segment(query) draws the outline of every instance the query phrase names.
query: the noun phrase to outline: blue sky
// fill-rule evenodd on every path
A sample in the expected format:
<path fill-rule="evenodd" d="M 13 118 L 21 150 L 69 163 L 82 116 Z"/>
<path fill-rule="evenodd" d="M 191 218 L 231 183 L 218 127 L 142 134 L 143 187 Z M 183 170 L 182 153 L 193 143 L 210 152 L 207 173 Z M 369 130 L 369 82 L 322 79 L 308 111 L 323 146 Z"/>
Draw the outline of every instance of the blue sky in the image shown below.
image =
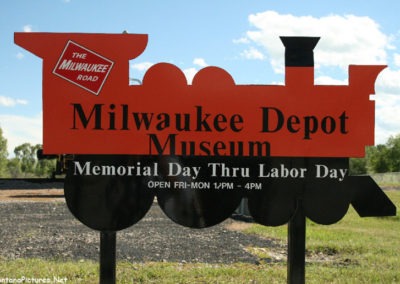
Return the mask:
<path fill-rule="evenodd" d="M 42 142 L 41 93 L 42 76 L 40 59 L 14 44 L 13 39 L 14 32 L 73 32 L 120 33 L 125 30 L 131 33 L 149 34 L 149 43 L 144 53 L 130 63 L 131 77 L 141 79 L 146 69 L 153 64 L 161 62 L 173 63 L 184 71 L 189 81 L 198 70 L 209 65 L 219 66 L 230 73 L 237 84 L 282 84 L 284 79 L 283 66 L 283 47 L 278 36 L 322 36 L 315 50 L 315 84 L 347 84 L 347 65 L 352 64 L 385 64 L 389 66 L 376 80 L 376 144 L 385 143 L 390 136 L 400 133 L 400 40 L 400 24 L 398 20 L 400 1 L 373 1 L 369 0 L 325 1 L 263 0 L 256 1 L 222 0 L 185 1 L 181 0 L 112 1 L 66 0 L 3 0 L 0 4 L 0 83 L 0 125 L 7 140 L 10 154 L 16 146 L 26 142 L 34 144 Z"/>

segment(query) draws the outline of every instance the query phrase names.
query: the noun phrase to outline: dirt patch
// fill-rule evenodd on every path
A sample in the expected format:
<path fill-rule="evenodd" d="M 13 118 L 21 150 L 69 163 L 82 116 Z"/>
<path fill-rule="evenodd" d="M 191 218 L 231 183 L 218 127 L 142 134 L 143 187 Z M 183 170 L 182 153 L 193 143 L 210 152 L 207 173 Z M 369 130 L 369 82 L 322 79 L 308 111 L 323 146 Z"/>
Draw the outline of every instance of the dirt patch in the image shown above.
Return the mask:
<path fill-rule="evenodd" d="M 252 226 L 252 223 L 246 222 L 241 222 L 235 221 L 237 222 L 232 221 L 232 222 L 226 224 L 226 228 L 229 230 L 242 232 L 243 231 L 247 229 Z"/>
<path fill-rule="evenodd" d="M 64 199 L 64 193 L 63 189 L 13 189 L 11 190 L 0 190 L 0 201 L 5 202 L 48 202 L 60 200 Z"/>
<path fill-rule="evenodd" d="M 56 201 L 64 198 L 63 181 L 59 180 L 45 179 L 0 179 L 0 202 L 43 202 Z"/>

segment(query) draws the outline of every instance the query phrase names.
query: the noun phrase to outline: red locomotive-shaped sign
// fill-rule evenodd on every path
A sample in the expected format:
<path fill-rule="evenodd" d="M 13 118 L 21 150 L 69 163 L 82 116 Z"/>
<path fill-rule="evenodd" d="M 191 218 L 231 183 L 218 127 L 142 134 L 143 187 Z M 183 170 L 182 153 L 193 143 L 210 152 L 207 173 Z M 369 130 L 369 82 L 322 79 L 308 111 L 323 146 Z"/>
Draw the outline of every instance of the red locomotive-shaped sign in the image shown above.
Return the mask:
<path fill-rule="evenodd" d="M 262 157 L 270 156 L 291 157 L 363 157 L 366 145 L 374 144 L 374 101 L 369 100 L 374 91 L 374 83 L 377 76 L 385 66 L 349 66 L 349 86 L 314 85 L 314 65 L 298 63 L 295 58 L 286 58 L 285 85 L 236 85 L 229 73 L 219 67 L 207 67 L 199 71 L 194 78 L 192 85 L 188 84 L 182 71 L 172 64 L 160 63 L 153 66 L 145 74 L 142 85 L 129 85 L 129 60 L 137 57 L 144 51 L 147 43 L 148 35 L 132 34 L 25 33 L 15 33 L 15 42 L 43 59 L 43 111 L 44 133 L 43 145 L 45 153 L 159 155 L 197 156 Z M 294 46 L 290 38 L 282 38 L 286 50 L 295 48 L 304 54 L 301 58 L 311 57 L 318 38 L 307 38 L 303 41 L 297 37 Z"/>
<path fill-rule="evenodd" d="M 370 100 L 377 74 L 386 66 L 349 66 L 349 86 L 327 86 L 314 84 L 313 50 L 319 38 L 301 37 L 281 37 L 285 50 L 285 85 L 236 85 L 229 73 L 219 67 L 207 67 L 199 71 L 189 86 L 182 71 L 172 64 L 162 63 L 156 64 L 147 71 L 141 85 L 129 86 L 129 60 L 137 57 L 145 50 L 148 35 L 129 34 L 15 33 L 15 42 L 43 59 L 43 149 L 45 154 L 75 154 L 67 169 L 64 186 L 65 201 L 73 215 L 88 227 L 101 231 L 101 248 L 110 250 L 109 255 L 101 253 L 101 281 L 115 284 L 115 232 L 131 226 L 143 218 L 150 209 L 156 195 L 158 205 L 171 220 L 184 226 L 198 228 L 213 226 L 229 218 L 245 197 L 249 213 L 255 222 L 269 226 L 288 224 L 288 278 L 296 283 L 304 283 L 306 217 L 319 224 L 331 224 L 341 220 L 351 204 L 360 216 L 394 216 L 397 209 L 370 176 L 349 176 L 349 157 L 362 157 L 365 153 L 365 146 L 374 144 L 374 101 Z"/>

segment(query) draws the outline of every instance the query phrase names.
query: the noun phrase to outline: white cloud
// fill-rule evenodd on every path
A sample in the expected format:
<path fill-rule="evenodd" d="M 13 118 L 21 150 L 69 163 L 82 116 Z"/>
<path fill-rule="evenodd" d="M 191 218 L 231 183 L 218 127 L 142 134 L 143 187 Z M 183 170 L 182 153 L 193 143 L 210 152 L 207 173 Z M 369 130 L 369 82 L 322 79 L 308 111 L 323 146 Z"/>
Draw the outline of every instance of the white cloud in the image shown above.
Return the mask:
<path fill-rule="evenodd" d="M 394 59 L 394 63 L 395 65 L 400 67 L 400 54 L 396 54 L 398 53 L 394 54 L 393 59 Z"/>
<path fill-rule="evenodd" d="M 376 140 L 376 144 L 384 144 L 390 136 L 394 136 L 400 132 L 400 118 L 399 114 L 400 104 L 400 79 L 400 70 L 394 70 L 387 68 L 381 72 L 376 81 L 375 88 L 376 95 L 374 96 L 376 109 L 375 119 L 376 121 Z"/>
<path fill-rule="evenodd" d="M 193 64 L 194 64 L 201 67 L 207 67 L 208 65 L 203 58 L 196 58 L 193 60 Z"/>
<path fill-rule="evenodd" d="M 148 62 L 143 62 L 139 63 L 131 64 L 131 68 L 142 72 L 147 71 L 153 64 L 154 66 L 154 63 Z"/>
<path fill-rule="evenodd" d="M 10 97 L 0 96 L 0 106 L 7 107 L 12 107 L 18 105 L 27 105 L 28 103 L 28 101 L 20 99 L 15 99 Z"/>
<path fill-rule="evenodd" d="M 400 95 L 400 70 L 393 70 L 389 68 L 385 68 L 380 74 L 377 79 L 375 84 L 377 93 L 393 95 Z"/>
<path fill-rule="evenodd" d="M 18 52 L 16 55 L 16 58 L 19 60 L 21 60 L 25 57 L 23 53 L 22 52 Z"/>
<path fill-rule="evenodd" d="M 400 106 L 400 79 L 400 70 L 394 70 L 387 68 L 378 75 L 375 84 L 375 95 L 372 97 L 375 102 L 375 144 L 385 144 L 390 136 L 393 136 L 400 133 L 400 118 L 399 114 Z"/>
<path fill-rule="evenodd" d="M 26 25 L 24 26 L 23 27 L 23 31 L 26 32 L 32 32 L 33 30 L 31 25 Z"/>
<path fill-rule="evenodd" d="M 0 115 L 0 126 L 3 131 L 3 135 L 7 140 L 9 156 L 13 154 L 14 148 L 24 143 L 38 144 L 42 144 L 42 113 L 32 117 L 12 115 Z"/>
<path fill-rule="evenodd" d="M 250 43 L 250 42 L 249 38 L 245 37 L 241 37 L 243 38 L 235 39 L 234 38 L 233 43 L 238 44 L 246 44 Z"/>
<path fill-rule="evenodd" d="M 386 143 L 388 138 L 400 133 L 400 116 L 398 115 L 399 111 L 400 101 L 400 96 L 398 95 L 381 94 L 377 92 L 375 99 L 376 112 L 375 115 L 375 144 L 382 144 Z"/>
<path fill-rule="evenodd" d="M 315 63 L 319 66 L 337 66 L 345 69 L 350 64 L 381 64 L 387 62 L 387 49 L 392 48 L 390 44 L 390 37 L 381 32 L 379 26 L 375 21 L 368 17 L 360 17 L 352 15 L 338 16 L 340 15 L 331 15 L 318 18 L 310 16 L 296 16 L 289 14 L 280 14 L 274 11 L 268 11 L 260 13 L 249 15 L 249 22 L 255 28 L 245 33 L 250 42 L 251 42 L 263 47 L 268 53 L 270 62 L 276 72 L 281 74 L 284 63 L 284 48 L 278 36 L 315 36 L 322 37 L 315 50 Z"/>
<path fill-rule="evenodd" d="M 315 84 L 318 85 L 348 85 L 348 80 L 339 80 L 332 78 L 328 76 L 319 76 L 315 78 Z"/>
<path fill-rule="evenodd" d="M 253 47 L 248 48 L 250 49 L 244 50 L 241 54 L 241 56 L 247 59 L 253 59 L 260 60 L 264 60 L 265 58 L 264 54 L 257 49 Z"/>
<path fill-rule="evenodd" d="M 183 72 L 185 75 L 189 85 L 190 84 L 191 84 L 193 79 L 195 75 L 198 71 L 196 68 L 192 67 L 190 68 L 184 69 Z"/>

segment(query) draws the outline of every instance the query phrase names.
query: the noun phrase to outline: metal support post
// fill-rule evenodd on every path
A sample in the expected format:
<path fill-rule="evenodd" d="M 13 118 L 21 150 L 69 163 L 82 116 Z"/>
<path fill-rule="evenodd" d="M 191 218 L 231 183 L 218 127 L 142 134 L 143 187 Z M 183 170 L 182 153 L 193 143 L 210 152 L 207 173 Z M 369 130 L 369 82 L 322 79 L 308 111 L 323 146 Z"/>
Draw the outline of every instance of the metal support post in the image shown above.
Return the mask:
<path fill-rule="evenodd" d="M 100 234 L 100 284 L 116 284 L 116 231 L 101 231 Z"/>
<path fill-rule="evenodd" d="M 295 214 L 289 222 L 288 227 L 288 245 L 287 284 L 305 284 L 305 259 L 306 237 L 306 219 L 303 208 L 300 198 L 297 202 L 297 208 Z"/>

